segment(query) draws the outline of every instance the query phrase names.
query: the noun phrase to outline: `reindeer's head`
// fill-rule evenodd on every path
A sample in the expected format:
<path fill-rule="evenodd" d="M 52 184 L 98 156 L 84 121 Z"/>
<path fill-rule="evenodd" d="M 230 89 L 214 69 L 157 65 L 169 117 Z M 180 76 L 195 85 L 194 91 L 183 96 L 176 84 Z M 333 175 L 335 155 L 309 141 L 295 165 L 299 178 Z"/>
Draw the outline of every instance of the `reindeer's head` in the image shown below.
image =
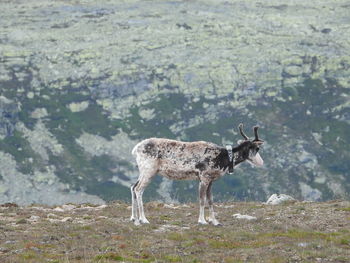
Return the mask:
<path fill-rule="evenodd" d="M 245 140 L 243 140 L 238 141 L 239 146 L 235 147 L 235 150 L 238 154 L 236 161 L 235 161 L 237 164 L 244 161 L 247 161 L 257 166 L 261 166 L 263 165 L 263 161 L 259 153 L 260 146 L 262 145 L 264 141 L 260 140 L 258 134 L 258 126 L 253 127 L 255 137 L 254 140 L 250 140 L 248 136 L 243 132 L 243 124 L 240 124 L 238 128 L 239 128 L 240 133 L 244 139 Z"/>

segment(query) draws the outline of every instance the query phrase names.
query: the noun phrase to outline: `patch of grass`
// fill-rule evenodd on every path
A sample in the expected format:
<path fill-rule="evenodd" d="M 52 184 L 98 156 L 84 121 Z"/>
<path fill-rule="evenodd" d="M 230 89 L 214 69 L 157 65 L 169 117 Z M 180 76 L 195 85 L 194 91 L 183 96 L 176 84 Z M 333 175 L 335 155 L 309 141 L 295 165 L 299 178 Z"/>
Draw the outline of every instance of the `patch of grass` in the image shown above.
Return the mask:
<path fill-rule="evenodd" d="M 342 238 L 339 240 L 339 244 L 342 245 L 350 246 L 350 239 Z"/>
<path fill-rule="evenodd" d="M 235 257 L 225 257 L 223 260 L 224 263 L 241 263 L 245 261 L 242 261 L 244 260 L 238 259 Z"/>
<path fill-rule="evenodd" d="M 34 167 L 40 168 L 44 165 L 42 162 L 41 158 L 38 154 L 33 151 L 28 141 L 24 138 L 22 133 L 15 130 L 13 136 L 9 136 L 0 141 L 0 148 L 1 150 L 10 154 L 14 157 L 17 163 L 19 171 L 25 174 L 30 174 L 34 172 Z"/>
<path fill-rule="evenodd" d="M 276 256 L 271 258 L 270 257 L 269 262 L 272 263 L 281 263 L 286 262 L 286 259 L 283 257 Z"/>
<path fill-rule="evenodd" d="M 182 233 L 173 232 L 167 235 L 167 239 L 175 241 L 183 241 L 188 240 L 188 236 Z"/>
<path fill-rule="evenodd" d="M 247 248 L 256 248 L 268 246 L 272 244 L 273 242 L 269 240 L 262 240 L 262 239 L 247 241 L 242 241 L 222 240 L 215 240 L 211 239 L 213 240 L 209 240 L 209 246 L 216 249 L 228 249 Z"/>
<path fill-rule="evenodd" d="M 26 261 L 30 261 L 35 259 L 39 256 L 33 251 L 25 251 L 25 252 L 19 255 L 19 259 L 20 258 Z"/>
<path fill-rule="evenodd" d="M 16 224 L 26 224 L 29 222 L 24 218 L 20 218 L 22 219 L 18 219 L 16 222 Z"/>
<path fill-rule="evenodd" d="M 335 257 L 335 262 L 338 262 L 345 263 L 349 262 L 349 258 L 345 256 L 340 256 L 342 255 Z"/>
<path fill-rule="evenodd" d="M 350 212 L 350 207 L 346 207 L 344 208 L 340 208 L 334 209 L 337 211 L 341 211 Z"/>
<path fill-rule="evenodd" d="M 299 206 L 294 209 L 299 212 L 300 211 L 305 211 L 306 210 L 305 207 L 301 206 Z"/>
<path fill-rule="evenodd" d="M 181 262 L 183 261 L 181 257 L 177 255 L 166 255 L 162 258 L 167 262 Z"/>
<path fill-rule="evenodd" d="M 294 229 L 293 230 L 289 230 L 285 232 L 276 232 L 260 234 L 260 236 L 271 237 L 285 237 L 295 239 L 325 239 L 331 236 L 338 235 L 335 233 L 327 233 L 317 232 L 305 231 Z"/>
<path fill-rule="evenodd" d="M 172 218 L 168 215 L 161 215 L 159 219 L 162 220 L 167 221 L 171 219 Z"/>
<path fill-rule="evenodd" d="M 180 221 L 173 221 L 169 223 L 172 225 L 179 226 L 180 226 L 184 223 Z"/>
<path fill-rule="evenodd" d="M 108 252 L 110 253 L 101 254 L 94 257 L 95 261 L 101 262 L 103 260 L 121 261 L 124 261 L 124 258 L 118 254 L 113 252 Z"/>

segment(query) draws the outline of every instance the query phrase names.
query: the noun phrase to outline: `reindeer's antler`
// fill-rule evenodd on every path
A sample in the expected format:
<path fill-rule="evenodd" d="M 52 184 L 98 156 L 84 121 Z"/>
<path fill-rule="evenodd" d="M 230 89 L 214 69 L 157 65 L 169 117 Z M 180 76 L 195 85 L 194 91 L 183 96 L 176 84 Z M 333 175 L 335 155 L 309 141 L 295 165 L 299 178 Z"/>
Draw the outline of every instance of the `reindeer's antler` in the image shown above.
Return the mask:
<path fill-rule="evenodd" d="M 258 132 L 259 126 L 254 126 L 253 129 L 254 129 L 255 141 L 259 141 L 259 140 Z"/>
<path fill-rule="evenodd" d="M 263 142 L 263 140 L 260 140 L 258 134 L 258 132 L 259 126 L 255 126 L 253 127 L 254 131 L 255 139 L 252 141 L 258 143 L 258 144 L 262 144 Z"/>
<path fill-rule="evenodd" d="M 249 140 L 249 137 L 248 136 L 244 134 L 243 129 L 243 125 L 241 122 L 238 127 L 240 132 L 240 133 L 245 140 Z"/>

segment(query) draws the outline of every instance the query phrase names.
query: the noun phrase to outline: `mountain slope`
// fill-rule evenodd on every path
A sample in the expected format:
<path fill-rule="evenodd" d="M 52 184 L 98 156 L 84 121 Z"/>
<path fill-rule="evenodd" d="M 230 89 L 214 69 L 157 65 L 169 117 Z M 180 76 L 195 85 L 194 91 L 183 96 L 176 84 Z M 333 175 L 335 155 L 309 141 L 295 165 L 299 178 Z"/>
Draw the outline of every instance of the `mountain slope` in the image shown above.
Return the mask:
<path fill-rule="evenodd" d="M 137 173 L 130 151 L 139 140 L 152 136 L 174 138 L 187 141 L 206 140 L 220 144 L 235 143 L 239 138 L 236 127 L 242 121 L 248 132 L 255 123 L 261 126 L 261 136 L 266 142 L 262 153 L 266 166 L 262 169 L 252 169 L 247 165 L 240 166 L 234 174 L 216 182 L 214 192 L 220 200 L 234 199 L 264 200 L 270 193 L 281 192 L 306 200 L 324 200 L 336 198 L 349 198 L 350 182 L 349 170 L 350 156 L 348 151 L 350 118 L 349 111 L 349 79 L 350 69 L 348 13 L 349 7 L 346 1 L 313 1 L 283 4 L 278 1 L 180 1 L 101 1 L 94 3 L 38 0 L 22 3 L 2 2 L 0 50 L 0 202 L 37 203 L 57 203 L 86 201 L 96 203 L 116 199 L 129 200 L 129 186 L 136 181 Z M 172 182 L 157 177 L 146 193 L 146 199 L 154 199 L 186 201 L 196 199 L 196 182 Z"/>

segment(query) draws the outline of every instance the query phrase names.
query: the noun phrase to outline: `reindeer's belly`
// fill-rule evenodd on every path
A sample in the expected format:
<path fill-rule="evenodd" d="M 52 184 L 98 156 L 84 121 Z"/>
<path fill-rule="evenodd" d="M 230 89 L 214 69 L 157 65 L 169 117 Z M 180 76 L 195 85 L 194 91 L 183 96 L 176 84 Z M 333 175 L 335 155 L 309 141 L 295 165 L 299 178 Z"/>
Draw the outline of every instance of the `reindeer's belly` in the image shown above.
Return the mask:
<path fill-rule="evenodd" d="M 199 173 L 199 171 L 190 165 L 184 165 L 177 163 L 173 163 L 172 161 L 166 160 L 161 160 L 158 171 L 158 174 L 167 178 L 175 180 L 193 180 L 198 179 Z"/>
<path fill-rule="evenodd" d="M 192 170 L 178 170 L 167 169 L 163 170 L 159 170 L 158 174 L 167 178 L 174 180 L 195 180 L 199 178 L 199 172 Z"/>
<path fill-rule="evenodd" d="M 208 167 L 208 165 L 202 162 L 189 161 L 166 159 L 158 160 L 158 174 L 173 180 L 194 180 L 199 179 L 200 175 L 204 173 L 206 178 L 208 177 L 214 180 L 218 179 L 220 177 L 225 174 L 225 171 L 218 168 Z"/>

